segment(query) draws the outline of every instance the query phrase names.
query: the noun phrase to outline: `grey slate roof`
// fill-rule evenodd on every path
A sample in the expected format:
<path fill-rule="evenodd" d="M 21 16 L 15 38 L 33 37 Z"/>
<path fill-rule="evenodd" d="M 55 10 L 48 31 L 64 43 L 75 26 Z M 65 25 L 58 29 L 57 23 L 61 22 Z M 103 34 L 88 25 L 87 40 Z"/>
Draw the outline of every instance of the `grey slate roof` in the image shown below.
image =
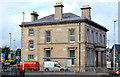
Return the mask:
<path fill-rule="evenodd" d="M 29 27 L 29 25 L 40 24 L 38 25 L 43 24 L 41 25 L 46 24 L 50 24 L 57 23 L 68 22 L 72 23 L 73 22 L 78 22 L 82 21 L 83 22 L 87 22 L 93 25 L 98 28 L 100 28 L 106 31 L 108 31 L 108 29 L 107 29 L 103 26 L 85 17 L 83 18 L 79 18 L 81 17 L 72 13 L 63 13 L 62 18 L 63 19 L 55 20 L 54 18 L 54 14 L 47 16 L 37 20 L 30 22 L 24 22 L 24 25 L 28 25 Z M 20 26 L 22 26 L 21 24 Z M 22 24 L 23 24 L 23 23 L 22 22 Z"/>
<path fill-rule="evenodd" d="M 116 44 L 113 46 L 110 52 L 114 49 L 114 47 L 115 45 L 116 50 L 120 53 L 120 44 Z"/>
<path fill-rule="evenodd" d="M 67 19 L 73 19 L 74 17 L 74 19 L 78 18 L 79 19 L 81 17 L 72 13 L 63 13 L 62 18 L 62 20 Z M 55 20 L 54 17 L 55 14 L 54 14 L 47 16 L 35 21 L 32 22 L 43 21 L 48 21 Z"/>

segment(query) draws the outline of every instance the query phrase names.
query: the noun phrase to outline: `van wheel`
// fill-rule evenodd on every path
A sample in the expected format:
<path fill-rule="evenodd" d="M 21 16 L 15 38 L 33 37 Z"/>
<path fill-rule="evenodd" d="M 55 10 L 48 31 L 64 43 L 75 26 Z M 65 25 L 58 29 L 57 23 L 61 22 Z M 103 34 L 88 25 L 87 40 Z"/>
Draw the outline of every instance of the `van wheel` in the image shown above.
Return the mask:
<path fill-rule="evenodd" d="M 47 72 L 50 70 L 47 68 L 44 70 Z"/>
<path fill-rule="evenodd" d="M 33 67 L 31 70 L 32 71 L 34 71 Z"/>
<path fill-rule="evenodd" d="M 64 69 L 60 69 L 60 71 L 64 71 Z"/>

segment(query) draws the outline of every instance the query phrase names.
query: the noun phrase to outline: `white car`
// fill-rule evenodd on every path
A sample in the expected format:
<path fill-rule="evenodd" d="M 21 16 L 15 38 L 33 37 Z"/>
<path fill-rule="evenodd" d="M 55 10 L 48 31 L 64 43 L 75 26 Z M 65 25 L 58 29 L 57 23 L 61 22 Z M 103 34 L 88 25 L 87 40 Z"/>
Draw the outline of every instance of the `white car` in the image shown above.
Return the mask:
<path fill-rule="evenodd" d="M 50 61 L 45 61 L 44 64 L 44 70 L 47 71 L 68 71 L 68 69 L 64 67 L 61 67 L 58 62 Z"/>

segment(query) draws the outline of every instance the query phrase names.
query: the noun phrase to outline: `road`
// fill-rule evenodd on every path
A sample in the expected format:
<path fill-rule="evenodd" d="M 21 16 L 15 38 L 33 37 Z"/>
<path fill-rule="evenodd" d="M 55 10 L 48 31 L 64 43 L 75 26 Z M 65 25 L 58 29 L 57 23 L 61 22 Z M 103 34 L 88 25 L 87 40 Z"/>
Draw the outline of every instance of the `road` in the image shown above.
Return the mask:
<path fill-rule="evenodd" d="M 112 77 L 114 76 L 109 76 L 109 74 L 107 73 L 78 73 L 74 74 L 66 73 L 67 74 L 61 73 L 50 73 L 52 74 L 48 73 L 28 73 L 24 74 L 27 75 L 24 77 Z"/>

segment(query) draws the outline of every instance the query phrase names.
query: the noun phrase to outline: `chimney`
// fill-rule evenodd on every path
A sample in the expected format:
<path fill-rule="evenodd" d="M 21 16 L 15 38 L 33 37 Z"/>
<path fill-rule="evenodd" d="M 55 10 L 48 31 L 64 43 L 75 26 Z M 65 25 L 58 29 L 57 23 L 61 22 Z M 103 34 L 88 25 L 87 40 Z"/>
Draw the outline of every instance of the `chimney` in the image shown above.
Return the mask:
<path fill-rule="evenodd" d="M 57 2 L 59 3 L 56 3 L 55 7 L 54 5 L 55 9 L 55 14 L 54 19 L 62 19 L 63 8 L 64 6 L 63 7 L 62 2 Z"/>
<path fill-rule="evenodd" d="M 85 17 L 89 19 L 91 19 L 91 9 L 90 5 L 83 5 L 81 9 L 81 15 L 82 13 L 81 17 Z"/>
<path fill-rule="evenodd" d="M 39 15 L 36 13 L 38 12 L 32 11 L 31 16 L 31 22 L 37 20 Z"/>

